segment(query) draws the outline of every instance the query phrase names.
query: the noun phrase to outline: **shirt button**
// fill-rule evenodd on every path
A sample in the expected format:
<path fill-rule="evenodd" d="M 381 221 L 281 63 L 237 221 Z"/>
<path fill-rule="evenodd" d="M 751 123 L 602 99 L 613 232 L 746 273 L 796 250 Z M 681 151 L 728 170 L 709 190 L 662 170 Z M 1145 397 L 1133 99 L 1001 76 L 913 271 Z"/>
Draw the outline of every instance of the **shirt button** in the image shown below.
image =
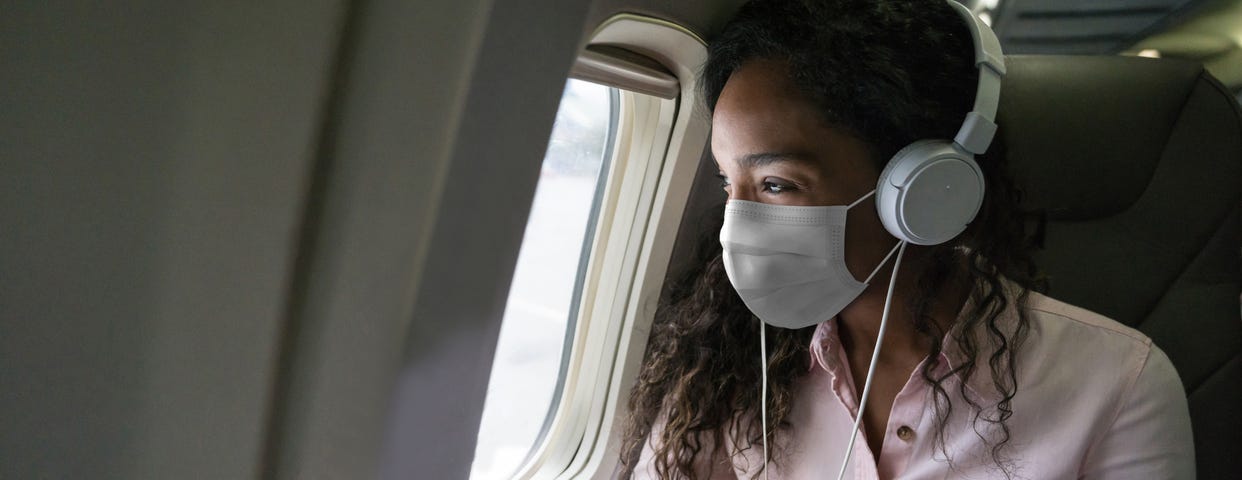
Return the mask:
<path fill-rule="evenodd" d="M 903 425 L 897 429 L 897 435 L 901 440 L 906 441 L 911 441 L 914 437 L 915 433 L 913 429 L 908 426 Z"/>

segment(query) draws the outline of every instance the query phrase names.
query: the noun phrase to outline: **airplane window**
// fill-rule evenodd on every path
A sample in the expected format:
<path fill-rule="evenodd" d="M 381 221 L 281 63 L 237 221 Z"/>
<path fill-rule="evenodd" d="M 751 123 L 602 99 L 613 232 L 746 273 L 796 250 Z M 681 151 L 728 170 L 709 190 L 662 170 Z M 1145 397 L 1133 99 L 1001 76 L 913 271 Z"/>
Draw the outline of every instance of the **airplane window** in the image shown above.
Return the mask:
<path fill-rule="evenodd" d="M 505 478 L 516 470 L 542 436 L 549 417 L 556 410 L 567 349 L 573 331 L 590 245 L 608 168 L 607 159 L 616 121 L 617 89 L 571 78 L 565 87 L 541 171 L 506 306 L 484 408 L 471 479 L 478 480 Z"/>

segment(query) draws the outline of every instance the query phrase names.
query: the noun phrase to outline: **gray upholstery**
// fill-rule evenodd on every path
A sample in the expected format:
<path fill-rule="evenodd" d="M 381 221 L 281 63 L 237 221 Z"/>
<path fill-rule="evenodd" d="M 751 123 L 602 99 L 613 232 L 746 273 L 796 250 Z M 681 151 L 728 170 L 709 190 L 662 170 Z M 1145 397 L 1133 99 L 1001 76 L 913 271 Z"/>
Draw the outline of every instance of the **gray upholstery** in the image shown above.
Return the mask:
<path fill-rule="evenodd" d="M 1242 444 L 1236 435 L 1242 431 L 1242 324 L 1239 301 L 1242 284 L 1240 264 L 1240 207 L 1242 203 L 1242 123 L 1235 97 L 1195 63 L 1127 57 L 1068 57 L 1010 56 L 998 119 L 1014 175 L 1026 193 L 1025 207 L 1046 212 L 1045 246 L 1036 259 L 1050 279 L 1050 296 L 1103 314 L 1144 331 L 1168 354 L 1178 370 L 1189 395 L 1200 479 L 1233 478 L 1242 470 Z"/>

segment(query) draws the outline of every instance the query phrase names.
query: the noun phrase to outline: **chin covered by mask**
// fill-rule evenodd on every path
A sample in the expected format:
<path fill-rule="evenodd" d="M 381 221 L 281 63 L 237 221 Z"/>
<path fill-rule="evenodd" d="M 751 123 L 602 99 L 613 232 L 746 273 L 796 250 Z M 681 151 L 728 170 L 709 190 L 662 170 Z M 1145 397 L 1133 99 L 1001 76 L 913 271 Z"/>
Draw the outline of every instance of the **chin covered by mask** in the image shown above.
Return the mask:
<path fill-rule="evenodd" d="M 870 193 L 849 205 L 829 206 L 793 206 L 771 205 L 749 201 L 731 200 L 726 206 L 720 238 L 723 249 L 723 262 L 731 283 L 745 304 L 759 319 L 772 326 L 795 329 L 822 323 L 835 316 L 861 294 L 887 257 L 861 282 L 854 278 L 847 268 L 844 259 L 846 216 L 849 209 L 869 197 Z"/>

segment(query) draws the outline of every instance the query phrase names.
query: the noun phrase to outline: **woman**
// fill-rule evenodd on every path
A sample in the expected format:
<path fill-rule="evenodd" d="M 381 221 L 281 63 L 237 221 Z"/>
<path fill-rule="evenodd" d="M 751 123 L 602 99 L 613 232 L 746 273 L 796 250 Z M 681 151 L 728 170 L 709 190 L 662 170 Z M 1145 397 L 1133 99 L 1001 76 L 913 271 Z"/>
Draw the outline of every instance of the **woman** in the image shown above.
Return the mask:
<path fill-rule="evenodd" d="M 711 147 L 729 201 L 721 243 L 706 242 L 703 261 L 662 309 L 653 328 L 644 365 L 632 393 L 622 458 L 622 478 L 822 478 L 842 472 L 849 478 L 1194 478 L 1189 418 L 1180 380 L 1166 356 L 1140 333 L 1101 316 L 1042 296 L 1017 207 L 1018 194 L 1004 172 L 1002 145 L 992 145 L 978 162 L 986 188 L 978 214 L 965 231 L 940 244 L 906 247 L 883 225 L 873 193 L 889 159 L 917 139 L 953 139 L 973 106 L 979 74 L 968 24 L 943 0 L 755 1 L 744 6 L 710 47 L 700 86 L 714 121 Z M 791 307 L 786 271 L 822 268 L 766 259 L 766 242 L 821 241 L 776 223 L 747 223 L 754 218 L 800 218 L 832 210 L 844 212 L 843 267 L 850 278 L 822 288 L 823 308 Z"/>

